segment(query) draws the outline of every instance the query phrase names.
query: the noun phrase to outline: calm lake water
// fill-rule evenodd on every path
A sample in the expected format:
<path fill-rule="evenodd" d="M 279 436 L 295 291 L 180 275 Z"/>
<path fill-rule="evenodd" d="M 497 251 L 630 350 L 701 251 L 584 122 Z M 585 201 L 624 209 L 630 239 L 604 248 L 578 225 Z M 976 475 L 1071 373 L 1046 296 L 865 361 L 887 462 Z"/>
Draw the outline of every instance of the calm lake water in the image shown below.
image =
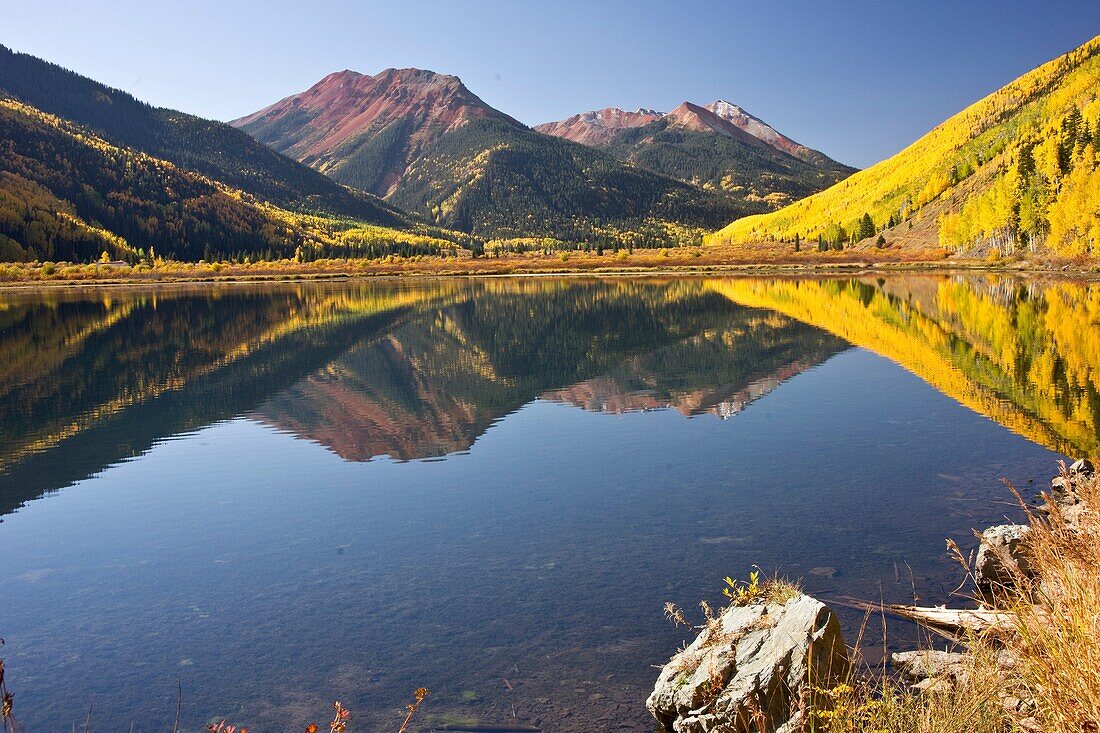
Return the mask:
<path fill-rule="evenodd" d="M 1060 457 L 1096 453 L 1100 420 L 1100 287 L 1081 284 L 928 275 L 839 279 L 508 279 L 107 289 L 0 293 L 0 632 L 18 716 L 29 731 L 66 731 L 92 711 L 91 731 L 170 731 L 180 682 L 183 690 L 182 731 L 224 718 L 258 731 L 297 731 L 327 715 L 335 698 L 353 709 L 355 731 L 394 731 L 414 687 L 431 687 L 418 729 L 449 722 L 538 723 L 547 731 L 653 730 L 643 705 L 658 671 L 686 635 L 663 620 L 662 602 L 718 601 L 724 575 L 745 578 L 754 565 L 799 579 L 821 596 L 943 603 L 960 580 L 943 539 L 973 547 L 971 531 L 1014 513 L 1002 476 L 1029 492 L 1048 481 Z M 842 614 L 850 641 L 861 618 L 855 611 Z"/>

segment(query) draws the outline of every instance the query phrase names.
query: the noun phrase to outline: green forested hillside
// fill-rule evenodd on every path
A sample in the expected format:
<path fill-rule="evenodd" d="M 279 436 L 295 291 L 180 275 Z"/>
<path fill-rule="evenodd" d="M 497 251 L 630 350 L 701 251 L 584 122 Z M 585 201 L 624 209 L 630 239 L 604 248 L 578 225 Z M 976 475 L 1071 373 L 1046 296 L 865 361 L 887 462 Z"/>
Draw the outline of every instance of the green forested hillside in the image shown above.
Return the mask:
<path fill-rule="evenodd" d="M 452 244 L 438 238 L 340 220 L 296 214 L 259 201 L 248 195 L 149 155 L 113 145 L 85 129 L 11 99 L 0 99 L 0 260 L 91 261 L 106 251 L 108 258 L 150 262 L 157 256 L 180 260 L 292 257 L 303 258 L 323 254 L 359 255 L 392 252 L 432 252 Z"/>
<path fill-rule="evenodd" d="M 734 221 L 710 240 L 724 242 L 819 240 L 819 247 L 840 247 L 882 234 L 885 245 L 898 238 L 966 254 L 1012 255 L 1024 250 L 1069 255 L 1100 252 L 1100 169 L 1096 155 L 1100 145 L 1100 40 L 1098 36 L 1075 50 L 1041 66 L 947 120 L 900 153 L 824 191 L 775 212 Z"/>
<path fill-rule="evenodd" d="M 345 188 L 321 174 L 279 154 L 231 126 L 172 110 L 152 107 L 119 90 L 114 89 L 37 58 L 0 46 L 0 96 L 10 96 L 46 112 L 87 127 L 110 143 L 144 152 L 244 191 L 276 205 L 297 211 L 329 214 L 390 227 L 402 227 L 413 224 L 409 217 L 373 196 Z"/>
<path fill-rule="evenodd" d="M 600 147 L 616 157 L 644 168 L 751 201 L 764 201 L 776 205 L 790 202 L 824 189 L 849 175 L 854 170 L 822 156 L 829 164 L 816 166 L 768 146 L 749 145 L 738 139 L 710 132 L 701 132 L 676 126 L 667 116 L 641 127 L 625 129 Z"/>
<path fill-rule="evenodd" d="M 666 177 L 623 164 L 603 152 L 494 120 L 474 120 L 442 136 L 411 163 L 388 200 L 406 209 L 422 212 L 439 225 L 485 237 L 552 236 L 572 242 L 600 236 L 624 236 L 639 247 L 650 243 L 645 236 L 631 236 L 627 233 L 664 230 L 661 225 L 669 223 L 689 227 L 707 227 L 710 223 L 760 210 L 762 205 L 735 202 Z M 669 241 L 654 236 L 652 246 L 666 246 Z"/>

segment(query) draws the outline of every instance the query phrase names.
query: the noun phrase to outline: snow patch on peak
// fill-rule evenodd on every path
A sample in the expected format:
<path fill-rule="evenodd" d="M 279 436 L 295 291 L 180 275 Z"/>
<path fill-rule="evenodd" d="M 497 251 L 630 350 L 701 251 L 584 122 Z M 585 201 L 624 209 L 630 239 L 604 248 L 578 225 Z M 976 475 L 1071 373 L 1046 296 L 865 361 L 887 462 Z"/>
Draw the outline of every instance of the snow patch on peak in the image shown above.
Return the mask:
<path fill-rule="evenodd" d="M 709 109 L 720 116 L 747 114 L 741 107 L 725 100 L 720 99 L 707 106 Z"/>

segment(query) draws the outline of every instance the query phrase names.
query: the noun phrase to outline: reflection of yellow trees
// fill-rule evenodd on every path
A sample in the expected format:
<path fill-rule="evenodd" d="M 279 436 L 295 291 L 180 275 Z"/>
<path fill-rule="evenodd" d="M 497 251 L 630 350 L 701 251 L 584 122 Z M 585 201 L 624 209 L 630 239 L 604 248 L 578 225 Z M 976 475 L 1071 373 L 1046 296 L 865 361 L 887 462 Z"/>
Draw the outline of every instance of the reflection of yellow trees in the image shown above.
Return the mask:
<path fill-rule="evenodd" d="M 742 305 L 769 308 L 830 331 L 852 343 L 889 357 L 962 403 L 1029 438 L 1061 452 L 1093 455 L 1100 446 L 1100 375 L 1093 365 L 1100 364 L 1100 286 L 1068 283 L 1023 285 L 1012 279 L 967 280 L 912 277 L 884 280 L 724 280 L 708 282 L 708 287 Z"/>
<path fill-rule="evenodd" d="M 5 393 L 15 383 L 32 375 L 48 373 L 79 350 L 86 339 L 104 331 L 127 317 L 135 306 L 134 300 L 116 303 L 105 299 L 102 309 L 90 314 L 86 319 L 72 320 L 65 319 L 53 322 L 46 328 L 19 330 L 0 328 L 4 335 L 0 342 L 4 345 L 0 350 L 0 394 Z M 0 304 L 0 324 L 8 325 L 15 322 L 22 314 L 19 310 Z"/>

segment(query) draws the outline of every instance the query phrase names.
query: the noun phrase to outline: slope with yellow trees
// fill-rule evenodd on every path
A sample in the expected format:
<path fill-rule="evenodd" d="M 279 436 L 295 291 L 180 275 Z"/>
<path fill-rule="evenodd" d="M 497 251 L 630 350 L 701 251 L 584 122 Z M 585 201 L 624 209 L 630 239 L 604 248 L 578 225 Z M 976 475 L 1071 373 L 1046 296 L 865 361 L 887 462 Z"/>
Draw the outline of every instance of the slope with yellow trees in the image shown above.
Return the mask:
<path fill-rule="evenodd" d="M 1100 35 L 1076 49 L 1032 71 L 952 117 L 896 155 L 854 175 L 827 190 L 772 213 L 739 219 L 709 238 L 709 242 L 733 243 L 802 241 L 821 249 L 839 249 L 857 244 L 942 246 L 952 253 L 1005 255 L 1044 251 L 1059 255 L 1095 254 L 1100 248 L 1100 169 L 1096 153 L 1100 146 Z"/>

